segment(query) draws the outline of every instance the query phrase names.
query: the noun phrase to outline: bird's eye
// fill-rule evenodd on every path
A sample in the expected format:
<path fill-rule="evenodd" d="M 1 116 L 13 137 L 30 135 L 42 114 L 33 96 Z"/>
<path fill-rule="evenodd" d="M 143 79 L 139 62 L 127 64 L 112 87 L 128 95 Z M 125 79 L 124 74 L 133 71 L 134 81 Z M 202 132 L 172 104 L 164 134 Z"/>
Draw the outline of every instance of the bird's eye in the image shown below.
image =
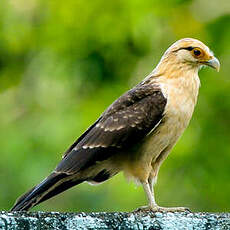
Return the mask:
<path fill-rule="evenodd" d="M 199 57 L 201 55 L 201 51 L 198 49 L 193 49 L 193 54 L 197 57 Z"/>

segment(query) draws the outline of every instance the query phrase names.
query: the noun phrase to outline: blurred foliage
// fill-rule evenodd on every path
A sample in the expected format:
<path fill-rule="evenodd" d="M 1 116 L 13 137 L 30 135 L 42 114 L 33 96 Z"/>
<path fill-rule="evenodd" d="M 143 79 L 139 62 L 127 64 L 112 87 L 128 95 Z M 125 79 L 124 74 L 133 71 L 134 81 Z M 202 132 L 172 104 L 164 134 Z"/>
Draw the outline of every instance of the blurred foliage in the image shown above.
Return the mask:
<path fill-rule="evenodd" d="M 101 0 L 89 1 L 77 0 L 55 1 L 33 0 L 9 0 L 0 3 L 0 143 L 1 149 L 0 172 L 0 209 L 7 210 L 12 206 L 16 198 L 45 177 L 56 165 L 67 148 L 104 110 L 111 102 L 146 76 L 155 66 L 166 48 L 176 40 L 185 37 L 193 37 L 202 40 L 214 51 L 221 63 L 221 71 L 217 73 L 209 68 L 199 72 L 202 84 L 198 103 L 191 124 L 161 168 L 156 189 L 157 202 L 162 206 L 187 206 L 196 211 L 230 211 L 230 185 L 229 181 L 230 171 L 230 51 L 230 9 L 228 0 L 213 1 L 205 0 L 144 0 L 109 1 Z M 130 211 L 146 203 L 142 188 L 126 182 L 122 174 L 99 186 L 91 186 L 85 183 L 74 188 L 38 206 L 33 210 L 76 211 Z"/>

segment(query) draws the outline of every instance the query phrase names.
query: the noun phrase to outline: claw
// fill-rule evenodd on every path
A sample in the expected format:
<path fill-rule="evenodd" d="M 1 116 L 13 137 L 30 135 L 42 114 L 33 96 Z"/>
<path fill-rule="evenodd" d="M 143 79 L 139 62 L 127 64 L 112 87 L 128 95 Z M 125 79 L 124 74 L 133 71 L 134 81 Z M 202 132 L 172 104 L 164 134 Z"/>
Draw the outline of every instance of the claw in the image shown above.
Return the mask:
<path fill-rule="evenodd" d="M 137 209 L 133 211 L 136 212 L 145 212 L 149 211 L 154 212 L 192 212 L 188 209 L 190 208 L 184 207 L 168 207 L 152 206 L 154 207 L 147 206 L 143 206 L 138 208 Z"/>

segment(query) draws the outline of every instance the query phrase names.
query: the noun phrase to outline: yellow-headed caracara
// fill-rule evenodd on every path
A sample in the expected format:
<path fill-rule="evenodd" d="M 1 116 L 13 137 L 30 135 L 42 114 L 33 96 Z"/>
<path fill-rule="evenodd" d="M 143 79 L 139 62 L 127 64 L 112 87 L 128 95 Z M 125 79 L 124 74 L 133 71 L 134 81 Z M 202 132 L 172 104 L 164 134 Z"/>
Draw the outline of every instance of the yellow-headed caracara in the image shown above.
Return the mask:
<path fill-rule="evenodd" d="M 193 113 L 197 100 L 200 83 L 198 72 L 203 65 L 212 67 L 218 71 L 220 66 L 218 59 L 213 56 L 213 54 L 208 47 L 198 40 L 189 38 L 185 38 L 178 41 L 169 47 L 154 70 L 141 82 L 135 87 L 124 94 L 111 104 L 93 125 L 88 128 L 73 144 L 65 153 L 62 160 L 51 174 L 40 183 L 18 199 L 11 211 L 27 210 L 36 205 L 60 193 L 73 186 L 81 183 L 85 181 L 92 183 L 100 183 L 107 180 L 121 171 L 129 178 L 133 179 L 142 185 L 148 200 L 148 208 L 155 211 L 160 210 L 180 211 L 186 209 L 181 207 L 175 208 L 163 208 L 158 206 L 155 200 L 153 187 L 157 179 L 158 172 L 161 165 L 168 155 L 173 147 L 188 125 Z"/>

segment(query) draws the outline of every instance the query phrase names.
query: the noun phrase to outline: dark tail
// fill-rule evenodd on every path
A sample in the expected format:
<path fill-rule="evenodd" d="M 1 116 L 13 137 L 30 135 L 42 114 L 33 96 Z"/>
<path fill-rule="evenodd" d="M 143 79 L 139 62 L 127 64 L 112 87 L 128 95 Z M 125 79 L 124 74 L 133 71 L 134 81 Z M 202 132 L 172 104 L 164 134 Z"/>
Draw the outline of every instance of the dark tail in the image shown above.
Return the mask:
<path fill-rule="evenodd" d="M 82 183 L 85 180 L 77 180 L 64 173 L 53 173 L 50 175 L 44 180 L 39 184 L 20 197 L 12 208 L 11 211 L 25 211 L 50 198 L 62 192 L 75 185 Z"/>

